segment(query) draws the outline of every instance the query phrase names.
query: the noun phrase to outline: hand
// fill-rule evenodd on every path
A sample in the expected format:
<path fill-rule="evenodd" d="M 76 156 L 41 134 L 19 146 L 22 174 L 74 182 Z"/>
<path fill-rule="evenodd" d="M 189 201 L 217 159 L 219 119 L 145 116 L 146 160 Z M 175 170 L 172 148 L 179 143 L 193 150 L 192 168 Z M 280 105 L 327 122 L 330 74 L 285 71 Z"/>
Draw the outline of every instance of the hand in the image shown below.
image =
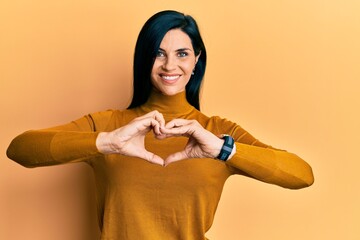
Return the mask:
<path fill-rule="evenodd" d="M 189 158 L 216 158 L 219 154 L 223 144 L 224 140 L 216 136 L 212 133 L 203 128 L 196 120 L 174 119 L 166 124 L 165 126 L 160 129 L 162 134 L 157 136 L 160 139 L 177 136 L 185 136 L 189 138 L 188 142 L 184 150 L 170 155 L 165 159 L 165 165 L 181 160 Z"/>
<path fill-rule="evenodd" d="M 164 166 L 164 160 L 160 157 L 146 150 L 144 144 L 145 136 L 148 132 L 152 130 L 156 136 L 161 136 L 160 128 L 163 128 L 165 124 L 165 121 L 162 114 L 157 111 L 152 111 L 140 117 L 136 118 L 128 124 L 111 132 L 103 132 L 99 134 L 95 144 L 100 152 L 106 154 L 120 154 L 128 156 L 137 157 L 144 159 L 152 163 L 158 164 Z"/>

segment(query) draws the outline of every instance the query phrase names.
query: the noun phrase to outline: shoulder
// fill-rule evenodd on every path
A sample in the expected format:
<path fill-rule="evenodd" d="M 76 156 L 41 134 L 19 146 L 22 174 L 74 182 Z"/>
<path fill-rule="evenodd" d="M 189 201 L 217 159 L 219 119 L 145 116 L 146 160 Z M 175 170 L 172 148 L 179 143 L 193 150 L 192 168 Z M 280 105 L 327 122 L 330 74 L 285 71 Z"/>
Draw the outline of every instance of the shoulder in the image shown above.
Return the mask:
<path fill-rule="evenodd" d="M 112 119 L 113 115 L 118 111 L 116 110 L 108 109 L 110 110 L 100 111 L 88 114 L 87 116 L 91 118 L 95 121 L 97 122 L 101 122 L 108 121 L 111 117 Z"/>
<path fill-rule="evenodd" d="M 210 116 L 210 117 L 201 112 L 197 110 L 196 111 L 196 115 L 192 117 L 192 119 L 196 119 L 203 127 L 212 132 L 215 134 L 219 133 L 225 133 L 229 134 L 232 130 L 232 129 L 237 127 L 238 125 L 235 123 L 225 118 L 223 118 L 219 116 Z"/>
<path fill-rule="evenodd" d="M 132 109 L 118 110 L 110 109 L 108 110 L 91 113 L 86 116 L 90 122 L 94 125 L 95 131 L 110 131 L 120 127 L 126 124 L 136 117 L 137 117 L 137 113 L 136 110 Z"/>
<path fill-rule="evenodd" d="M 232 136 L 236 139 L 238 139 L 242 138 L 246 135 L 248 135 L 248 132 L 244 130 L 241 126 L 234 122 L 225 118 L 215 115 L 217 116 L 211 116 L 209 117 L 203 113 L 197 110 L 195 115 L 190 118 L 197 120 L 204 128 L 213 133 L 216 135 L 223 134 L 228 134 Z"/>
<path fill-rule="evenodd" d="M 206 115 L 200 111 L 194 108 L 188 116 L 186 116 L 187 119 L 191 119 L 196 120 L 203 126 L 205 127 L 207 124 L 210 118 Z"/>
<path fill-rule="evenodd" d="M 216 129 L 220 133 L 224 133 L 229 134 L 233 133 L 235 129 L 240 127 L 239 125 L 234 122 L 222 117 L 218 116 L 210 116 L 207 124 L 207 128 Z"/>
<path fill-rule="evenodd" d="M 251 145 L 255 145 L 263 147 L 267 147 L 267 145 L 261 142 L 241 126 L 238 124 L 228 119 L 217 116 L 214 116 L 209 118 L 208 124 L 206 128 L 209 129 L 213 129 L 212 132 L 216 134 L 226 134 L 230 135 L 238 142 L 247 144 Z"/>

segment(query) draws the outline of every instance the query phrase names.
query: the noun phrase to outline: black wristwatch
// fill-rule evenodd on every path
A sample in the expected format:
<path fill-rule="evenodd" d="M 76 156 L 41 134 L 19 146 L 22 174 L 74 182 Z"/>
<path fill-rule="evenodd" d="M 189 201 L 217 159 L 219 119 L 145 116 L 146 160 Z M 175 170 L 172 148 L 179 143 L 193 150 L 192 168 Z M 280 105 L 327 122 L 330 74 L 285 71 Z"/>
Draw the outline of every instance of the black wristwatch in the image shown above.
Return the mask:
<path fill-rule="evenodd" d="M 223 140 L 224 138 L 224 143 L 218 156 L 217 159 L 224 161 L 227 161 L 228 159 L 231 154 L 234 147 L 234 139 L 230 136 L 226 134 L 223 134 L 222 137 Z"/>

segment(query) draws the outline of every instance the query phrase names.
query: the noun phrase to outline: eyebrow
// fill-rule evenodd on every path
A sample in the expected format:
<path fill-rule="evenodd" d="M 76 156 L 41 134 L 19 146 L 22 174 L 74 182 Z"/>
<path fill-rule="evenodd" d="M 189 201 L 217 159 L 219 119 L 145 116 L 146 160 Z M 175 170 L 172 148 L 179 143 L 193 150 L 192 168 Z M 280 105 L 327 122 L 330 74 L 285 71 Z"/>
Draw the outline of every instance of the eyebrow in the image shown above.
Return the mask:
<path fill-rule="evenodd" d="M 176 52 L 189 51 L 193 51 L 189 48 L 179 48 L 181 49 L 177 49 Z M 161 47 L 160 49 L 159 47 L 159 51 L 167 52 L 163 49 Z"/>

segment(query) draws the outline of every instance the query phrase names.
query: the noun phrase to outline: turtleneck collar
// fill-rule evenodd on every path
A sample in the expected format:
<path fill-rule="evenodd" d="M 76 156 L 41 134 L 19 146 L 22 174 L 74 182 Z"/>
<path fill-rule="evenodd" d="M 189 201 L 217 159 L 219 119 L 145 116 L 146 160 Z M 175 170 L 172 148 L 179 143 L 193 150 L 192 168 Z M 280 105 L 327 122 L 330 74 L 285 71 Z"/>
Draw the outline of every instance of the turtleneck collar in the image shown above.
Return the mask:
<path fill-rule="evenodd" d="M 156 90 L 152 89 L 150 96 L 146 103 L 141 106 L 140 107 L 141 110 L 145 112 L 149 112 L 154 110 L 158 110 L 161 113 L 165 115 L 171 115 L 178 116 L 185 115 L 196 108 L 189 104 L 186 98 L 186 92 L 184 91 L 171 96 L 164 95 L 160 92 Z"/>

